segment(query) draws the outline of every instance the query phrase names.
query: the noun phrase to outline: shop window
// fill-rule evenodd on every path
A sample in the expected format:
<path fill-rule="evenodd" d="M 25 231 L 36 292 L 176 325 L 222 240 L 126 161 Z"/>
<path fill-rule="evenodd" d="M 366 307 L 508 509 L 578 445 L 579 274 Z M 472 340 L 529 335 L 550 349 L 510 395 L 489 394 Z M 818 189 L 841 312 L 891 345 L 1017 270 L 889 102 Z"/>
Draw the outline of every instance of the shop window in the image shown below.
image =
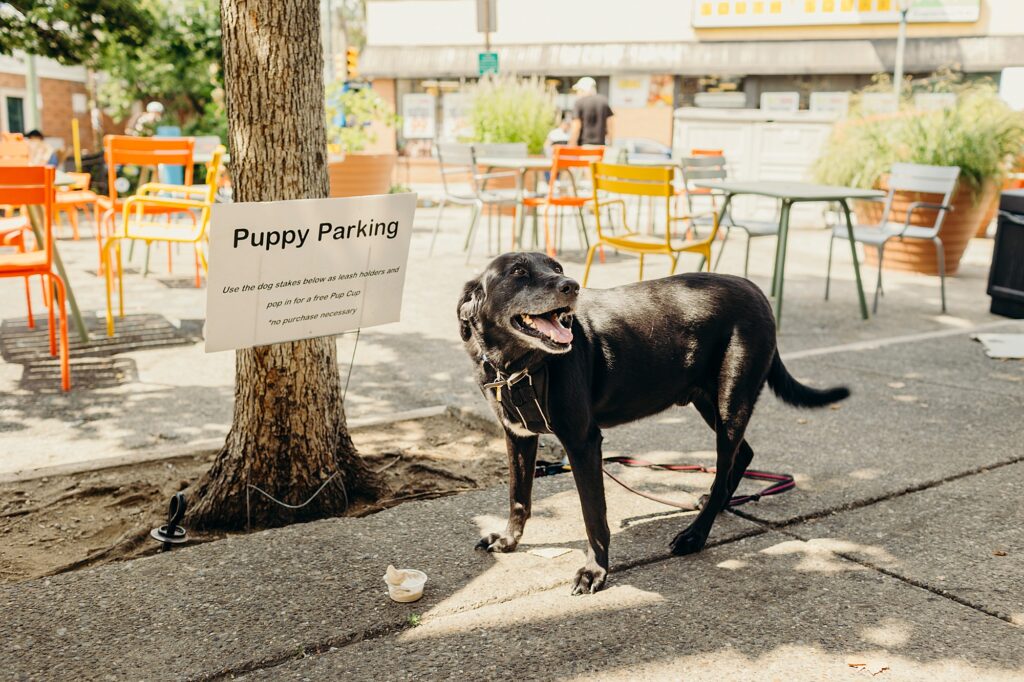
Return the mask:
<path fill-rule="evenodd" d="M 25 133 L 25 100 L 23 96 L 9 95 L 4 95 L 2 104 L 3 120 L 3 128 L 6 132 L 17 133 Z"/>

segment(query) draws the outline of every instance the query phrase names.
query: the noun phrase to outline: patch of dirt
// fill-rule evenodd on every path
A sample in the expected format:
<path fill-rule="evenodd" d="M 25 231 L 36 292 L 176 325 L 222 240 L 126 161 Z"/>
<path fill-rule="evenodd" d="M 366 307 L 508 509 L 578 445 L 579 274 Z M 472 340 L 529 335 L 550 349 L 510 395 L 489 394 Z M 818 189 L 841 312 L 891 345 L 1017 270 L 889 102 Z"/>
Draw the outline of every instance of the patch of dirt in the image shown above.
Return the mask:
<path fill-rule="evenodd" d="M 216 452 L 194 456 L 143 463 L 71 475 L 0 484 L 0 583 L 16 582 L 84 567 L 156 553 L 161 546 L 149 537 L 149 530 L 166 522 L 167 505 L 171 496 L 197 480 L 213 462 Z M 361 516 L 408 501 L 436 497 L 491 486 L 508 479 L 504 440 L 447 415 L 436 417 L 352 429 L 352 437 L 362 455 L 373 468 L 380 471 L 391 490 L 391 496 L 374 504 L 351 509 L 350 515 Z M 224 535 L 189 536 L 191 542 L 216 540 Z"/>

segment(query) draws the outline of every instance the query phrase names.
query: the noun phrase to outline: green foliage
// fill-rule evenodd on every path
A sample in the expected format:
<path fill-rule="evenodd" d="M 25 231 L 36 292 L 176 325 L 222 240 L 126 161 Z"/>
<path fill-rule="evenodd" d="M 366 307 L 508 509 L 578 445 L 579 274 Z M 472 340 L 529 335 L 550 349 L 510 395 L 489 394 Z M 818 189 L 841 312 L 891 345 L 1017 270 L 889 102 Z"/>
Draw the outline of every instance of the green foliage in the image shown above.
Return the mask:
<path fill-rule="evenodd" d="M 1013 159 L 1024 151 L 1024 114 L 1012 111 L 999 97 L 994 86 L 985 82 L 964 83 L 958 78 L 940 74 L 927 80 L 925 92 L 954 92 L 957 96 L 956 106 L 936 111 L 915 111 L 909 99 L 902 103 L 900 112 L 887 115 L 865 116 L 858 113 L 849 120 L 837 124 L 813 170 L 816 179 L 824 183 L 868 188 L 876 186 L 882 176 L 888 173 L 893 163 L 903 162 L 960 167 L 962 180 L 970 187 L 977 198 L 986 182 L 1001 182 Z"/>
<path fill-rule="evenodd" d="M 474 132 L 472 141 L 484 143 L 514 143 L 525 142 L 530 153 L 541 153 L 546 136 L 556 124 L 558 111 L 555 100 L 555 92 L 538 77 L 518 78 L 511 76 L 489 76 L 480 80 L 472 91 L 473 97 L 469 118 Z"/>
<path fill-rule="evenodd" d="M 148 4 L 158 28 L 144 46 L 134 49 L 121 45 L 107 45 L 102 48 L 98 67 L 108 75 L 99 92 L 99 101 L 116 118 L 126 118 L 134 102 L 156 100 L 163 102 L 169 115 L 176 118 L 187 134 L 219 134 L 226 140 L 226 120 L 223 104 L 223 89 L 220 65 L 222 55 L 218 0 L 152 0 Z"/>
<path fill-rule="evenodd" d="M 377 140 L 369 124 L 375 121 L 390 126 L 396 126 L 399 119 L 392 111 L 390 106 L 371 88 L 343 91 L 343 83 L 335 82 L 326 87 L 325 102 L 325 111 L 328 143 L 339 146 L 346 153 L 362 152 L 370 144 Z"/>
<path fill-rule="evenodd" d="M 10 54 L 16 50 L 47 57 L 69 65 L 84 64 L 95 68 L 101 49 L 119 46 L 124 50 L 144 47 L 155 34 L 156 22 L 149 1 L 123 0 L 4 0 L 0 5 L 0 54 Z"/>

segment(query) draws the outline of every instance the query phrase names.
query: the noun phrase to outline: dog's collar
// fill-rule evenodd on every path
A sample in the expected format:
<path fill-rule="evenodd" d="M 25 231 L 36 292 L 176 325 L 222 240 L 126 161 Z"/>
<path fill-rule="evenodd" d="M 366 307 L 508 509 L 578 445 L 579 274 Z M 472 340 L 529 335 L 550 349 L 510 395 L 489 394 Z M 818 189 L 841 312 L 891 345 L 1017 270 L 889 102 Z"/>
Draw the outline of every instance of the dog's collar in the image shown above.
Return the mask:
<path fill-rule="evenodd" d="M 496 402 L 503 410 L 509 423 L 517 423 L 528 431 L 538 434 L 553 432 L 547 415 L 548 395 L 548 371 L 547 364 L 543 363 L 532 370 L 525 368 L 510 374 L 505 374 L 484 357 L 482 361 L 485 367 L 489 366 L 495 375 L 494 379 L 483 384 L 483 390 L 493 390 Z"/>

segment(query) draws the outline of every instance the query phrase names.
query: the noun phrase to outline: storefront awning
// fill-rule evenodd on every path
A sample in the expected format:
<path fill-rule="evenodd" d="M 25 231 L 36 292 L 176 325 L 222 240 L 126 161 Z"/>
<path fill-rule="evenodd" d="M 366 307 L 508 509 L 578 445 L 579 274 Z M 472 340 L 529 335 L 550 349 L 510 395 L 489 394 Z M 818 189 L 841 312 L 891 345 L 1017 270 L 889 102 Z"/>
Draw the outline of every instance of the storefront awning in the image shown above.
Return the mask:
<path fill-rule="evenodd" d="M 688 76 L 804 75 L 817 74 L 871 74 L 893 70 L 896 40 L 820 40 L 816 41 L 775 41 L 747 42 L 564 44 L 496 46 L 502 73 L 572 76 L 629 73 L 661 73 Z M 907 40 L 905 71 L 921 73 L 955 65 L 967 72 L 996 72 L 1007 66 L 1024 63 L 1024 36 L 999 36 L 995 37 L 935 38 Z M 477 56 L 483 46 L 367 46 L 361 56 L 361 72 L 370 77 L 416 78 L 471 77 L 477 76 Z"/>

